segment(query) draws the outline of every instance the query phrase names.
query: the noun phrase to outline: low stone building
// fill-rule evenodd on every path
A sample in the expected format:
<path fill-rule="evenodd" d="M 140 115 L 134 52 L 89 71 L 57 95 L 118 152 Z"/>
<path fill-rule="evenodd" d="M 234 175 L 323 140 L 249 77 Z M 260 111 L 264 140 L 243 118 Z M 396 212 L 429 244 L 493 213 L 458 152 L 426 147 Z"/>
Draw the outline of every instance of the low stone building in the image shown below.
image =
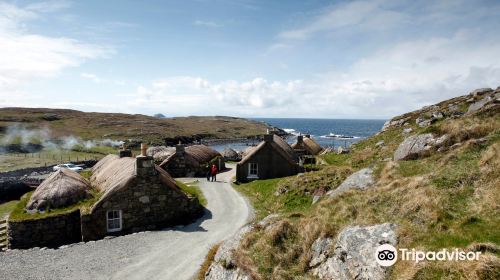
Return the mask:
<path fill-rule="evenodd" d="M 220 153 L 210 147 L 203 145 L 193 145 L 185 147 L 186 146 L 180 144 L 176 146 L 176 152 L 163 161 L 159 166 L 165 170 L 174 177 L 186 177 L 205 176 L 210 165 L 215 164 L 219 170 L 225 169 L 224 161 Z"/>
<path fill-rule="evenodd" d="M 152 157 L 142 155 L 134 159 L 129 157 L 120 158 L 114 155 L 108 155 L 94 166 L 90 182 L 102 195 L 99 199 L 91 208 L 88 213 L 82 213 L 82 237 L 84 241 L 98 239 L 111 234 L 122 234 L 148 230 L 160 229 L 168 226 L 190 222 L 201 214 L 202 210 L 197 198 L 187 196 L 177 185 L 174 179 L 164 170 L 154 164 Z"/>
<path fill-rule="evenodd" d="M 247 155 L 237 164 L 236 170 L 237 182 L 246 182 L 257 179 L 266 179 L 284 177 L 294 175 L 301 171 L 302 168 L 299 165 L 299 158 L 291 147 L 279 136 L 271 134 L 266 134 L 263 141 L 257 146 L 251 149 Z"/>
<path fill-rule="evenodd" d="M 324 149 L 309 135 L 298 135 L 295 143 L 291 145 L 291 146 L 299 157 L 300 157 L 303 163 L 315 163 L 315 156 L 319 155 Z"/>
<path fill-rule="evenodd" d="M 240 154 L 236 151 L 233 149 L 229 147 L 226 147 L 223 152 L 222 155 L 224 159 L 224 160 L 229 161 L 239 161 L 242 159 Z"/>
<path fill-rule="evenodd" d="M 53 247 L 75 242 L 101 239 L 108 235 L 119 235 L 142 231 L 159 229 L 169 226 L 188 223 L 202 215 L 203 209 L 197 198 L 189 196 L 180 189 L 173 178 L 165 170 L 154 164 L 153 157 L 147 156 L 145 146 L 141 155 L 136 158 L 108 155 L 97 163 L 92 169 L 92 175 L 89 181 L 73 171 L 64 169 L 53 174 L 34 192 L 27 204 L 23 219 L 9 219 L 7 232 L 9 241 L 8 248 Z M 51 214 L 50 209 L 59 210 Z"/>

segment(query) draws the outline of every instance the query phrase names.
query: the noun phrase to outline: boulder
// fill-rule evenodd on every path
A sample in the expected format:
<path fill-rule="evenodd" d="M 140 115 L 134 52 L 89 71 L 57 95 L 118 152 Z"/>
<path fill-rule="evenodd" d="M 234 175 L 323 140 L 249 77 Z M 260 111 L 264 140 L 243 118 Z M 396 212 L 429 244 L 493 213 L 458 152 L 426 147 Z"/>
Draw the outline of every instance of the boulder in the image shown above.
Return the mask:
<path fill-rule="evenodd" d="M 309 266 L 311 267 L 315 267 L 322 263 L 323 263 L 330 257 L 330 253 L 332 252 L 334 248 L 332 248 L 334 240 L 330 238 L 318 238 L 312 245 L 311 249 L 312 253 L 311 261 L 309 262 Z"/>
<path fill-rule="evenodd" d="M 477 89 L 471 92 L 470 95 L 472 95 L 474 97 L 480 96 L 488 93 L 493 92 L 493 89 L 489 88 L 479 88 L 481 89 Z"/>
<path fill-rule="evenodd" d="M 338 146 L 337 153 L 338 154 L 346 154 L 350 152 L 349 149 L 345 148 L 341 146 L 339 148 Z"/>
<path fill-rule="evenodd" d="M 365 168 L 356 172 L 351 175 L 342 183 L 336 189 L 332 190 L 327 193 L 328 196 L 333 197 L 338 195 L 348 190 L 355 189 L 365 190 L 370 187 L 374 184 L 373 170 L 369 168 Z"/>
<path fill-rule="evenodd" d="M 467 111 L 467 114 L 471 114 L 475 112 L 480 110 L 486 106 L 489 102 L 493 100 L 490 96 L 486 96 L 488 97 L 485 97 L 476 102 L 472 103 L 469 107 Z"/>
<path fill-rule="evenodd" d="M 402 134 L 406 135 L 412 132 L 413 130 L 413 128 L 409 127 L 411 128 L 407 128 L 403 129 Z"/>
<path fill-rule="evenodd" d="M 416 119 L 416 124 L 420 127 L 425 127 L 429 126 L 436 121 L 436 118 L 431 118 L 427 119 L 421 116 Z"/>
<path fill-rule="evenodd" d="M 407 118 L 395 119 L 389 120 L 385 122 L 381 130 L 383 132 L 390 128 L 391 127 L 397 127 L 405 125 L 409 119 L 409 117 L 405 117 Z"/>
<path fill-rule="evenodd" d="M 396 151 L 394 155 L 394 160 L 408 160 L 415 159 L 424 151 L 430 148 L 425 148 L 433 145 L 434 139 L 433 135 L 429 133 L 424 134 L 420 134 L 411 136 L 405 139 L 399 146 Z"/>
<path fill-rule="evenodd" d="M 234 251 L 238 248 L 241 241 L 244 235 L 249 232 L 253 229 L 253 225 L 247 225 L 242 228 L 231 238 L 223 242 L 217 251 L 213 262 L 210 266 L 205 276 L 205 280 L 251 280 L 252 278 L 246 273 L 242 270 L 236 266 L 233 255 Z"/>
<path fill-rule="evenodd" d="M 385 140 L 382 140 L 378 142 L 374 145 L 377 147 L 383 146 L 385 142 L 383 141 Z"/>
<path fill-rule="evenodd" d="M 396 225 L 388 223 L 364 227 L 358 226 L 351 226 L 346 228 L 339 233 L 335 246 L 331 246 L 332 241 L 328 239 L 319 239 L 312 244 L 313 257 L 309 264 L 312 268 L 312 274 L 322 279 L 361 279 L 380 280 L 385 279 L 388 275 L 388 268 L 380 266 L 376 261 L 375 254 L 377 247 L 383 244 L 397 245 Z"/>
<path fill-rule="evenodd" d="M 432 117 L 439 120 L 439 119 L 443 119 L 445 116 L 443 112 L 439 111 L 435 112 L 433 112 Z"/>

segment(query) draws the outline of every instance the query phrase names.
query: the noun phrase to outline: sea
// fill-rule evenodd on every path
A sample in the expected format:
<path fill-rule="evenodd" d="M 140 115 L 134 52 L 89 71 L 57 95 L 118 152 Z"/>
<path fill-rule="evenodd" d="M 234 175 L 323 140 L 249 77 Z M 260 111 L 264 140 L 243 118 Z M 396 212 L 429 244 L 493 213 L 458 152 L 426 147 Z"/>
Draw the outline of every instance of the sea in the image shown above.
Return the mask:
<path fill-rule="evenodd" d="M 283 129 L 292 135 L 286 140 L 290 143 L 295 143 L 297 135 L 303 135 L 308 134 L 323 147 L 327 147 L 336 148 L 340 146 L 347 147 L 380 131 L 385 121 L 378 119 L 371 120 L 365 119 L 318 119 L 296 118 L 255 118 L 252 120 L 264 122 L 268 124 Z M 223 151 L 227 146 L 239 151 L 243 151 L 249 146 L 257 144 L 258 143 L 240 143 L 236 142 L 217 145 L 212 146 L 219 151 Z"/>

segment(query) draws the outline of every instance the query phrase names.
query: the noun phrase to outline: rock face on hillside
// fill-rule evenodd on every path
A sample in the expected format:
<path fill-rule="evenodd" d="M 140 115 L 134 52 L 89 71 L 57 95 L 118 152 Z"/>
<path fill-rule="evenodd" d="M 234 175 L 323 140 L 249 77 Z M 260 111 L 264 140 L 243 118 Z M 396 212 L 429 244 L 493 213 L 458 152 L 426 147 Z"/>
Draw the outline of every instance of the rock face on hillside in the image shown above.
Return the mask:
<path fill-rule="evenodd" d="M 316 240 L 312 245 L 313 256 L 309 264 L 312 268 L 312 274 L 324 280 L 337 279 L 362 279 L 381 280 L 386 278 L 387 274 L 387 269 L 381 266 L 376 262 L 375 253 L 378 246 L 382 244 L 389 244 L 397 246 L 396 226 L 393 224 L 386 223 L 377 225 L 365 227 L 355 226 L 345 228 L 338 236 L 336 243 L 333 246 L 333 240 L 329 238 Z"/>
<path fill-rule="evenodd" d="M 365 190 L 370 187 L 374 184 L 373 170 L 369 168 L 365 168 L 356 172 L 351 175 L 337 188 L 328 192 L 327 195 L 333 197 L 338 195 L 348 190 L 355 189 Z"/>
<path fill-rule="evenodd" d="M 418 158 L 419 154 L 431 148 L 431 144 L 434 142 L 434 138 L 432 134 L 427 133 L 425 134 L 414 135 L 405 139 L 399 146 L 396 151 L 394 155 L 394 160 L 409 160 Z"/>
<path fill-rule="evenodd" d="M 219 248 L 215 256 L 214 261 L 208 270 L 205 276 L 205 280 L 251 280 L 252 278 L 246 273 L 239 268 L 236 267 L 234 260 L 233 253 L 238 247 L 244 235 L 252 230 L 253 226 L 249 225 L 242 228 L 231 238 L 223 242 Z"/>

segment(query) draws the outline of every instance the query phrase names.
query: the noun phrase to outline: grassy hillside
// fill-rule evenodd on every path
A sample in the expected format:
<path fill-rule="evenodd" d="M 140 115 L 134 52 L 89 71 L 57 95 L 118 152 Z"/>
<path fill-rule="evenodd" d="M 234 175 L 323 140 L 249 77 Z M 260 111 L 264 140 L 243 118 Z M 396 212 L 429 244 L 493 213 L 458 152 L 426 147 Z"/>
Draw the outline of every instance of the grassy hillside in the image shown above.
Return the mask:
<path fill-rule="evenodd" d="M 5 132 L 8 126 L 17 125 L 22 125 L 30 129 L 48 128 L 51 132 L 51 136 L 57 138 L 70 135 L 89 140 L 102 139 L 106 138 L 118 140 L 137 139 L 157 143 L 163 143 L 163 138 L 174 138 L 178 136 L 201 138 L 219 138 L 224 139 L 248 137 L 265 133 L 267 126 L 262 123 L 239 118 L 227 117 L 196 117 L 158 118 L 136 114 L 135 115 L 114 113 L 88 113 L 74 110 L 33 108 L 0 108 L 0 131 Z"/>
<path fill-rule="evenodd" d="M 257 279 L 316 279 L 311 275 L 308 265 L 312 255 L 311 246 L 318 237 L 336 237 L 339 232 L 348 225 L 370 225 L 388 222 L 398 224 L 398 247 L 431 250 L 446 248 L 458 248 L 483 251 L 483 255 L 479 261 L 467 262 L 426 262 L 416 265 L 412 262 L 398 261 L 391 271 L 390 279 L 500 279 L 500 106 L 497 100 L 481 110 L 467 113 L 469 106 L 481 97 L 463 96 L 430 107 L 393 118 L 394 124 L 384 131 L 353 146 L 350 154 L 329 154 L 324 156 L 321 170 L 287 178 L 255 182 L 237 187 L 254 202 L 260 218 L 272 213 L 280 213 L 280 219 L 270 230 L 257 227 L 243 239 L 236 254 L 236 265 Z M 430 149 L 413 160 L 392 161 L 395 150 L 406 137 L 430 132 L 436 137 L 447 135 L 447 139 L 440 150 Z M 334 190 L 351 172 L 370 166 L 374 171 L 376 184 L 367 190 L 351 190 L 333 198 L 325 196 L 317 204 L 311 205 L 311 195 L 319 189 Z M 445 117 L 434 120 L 430 125 L 423 127 L 417 125 L 417 118 L 427 118 L 435 111 L 443 112 Z"/>

